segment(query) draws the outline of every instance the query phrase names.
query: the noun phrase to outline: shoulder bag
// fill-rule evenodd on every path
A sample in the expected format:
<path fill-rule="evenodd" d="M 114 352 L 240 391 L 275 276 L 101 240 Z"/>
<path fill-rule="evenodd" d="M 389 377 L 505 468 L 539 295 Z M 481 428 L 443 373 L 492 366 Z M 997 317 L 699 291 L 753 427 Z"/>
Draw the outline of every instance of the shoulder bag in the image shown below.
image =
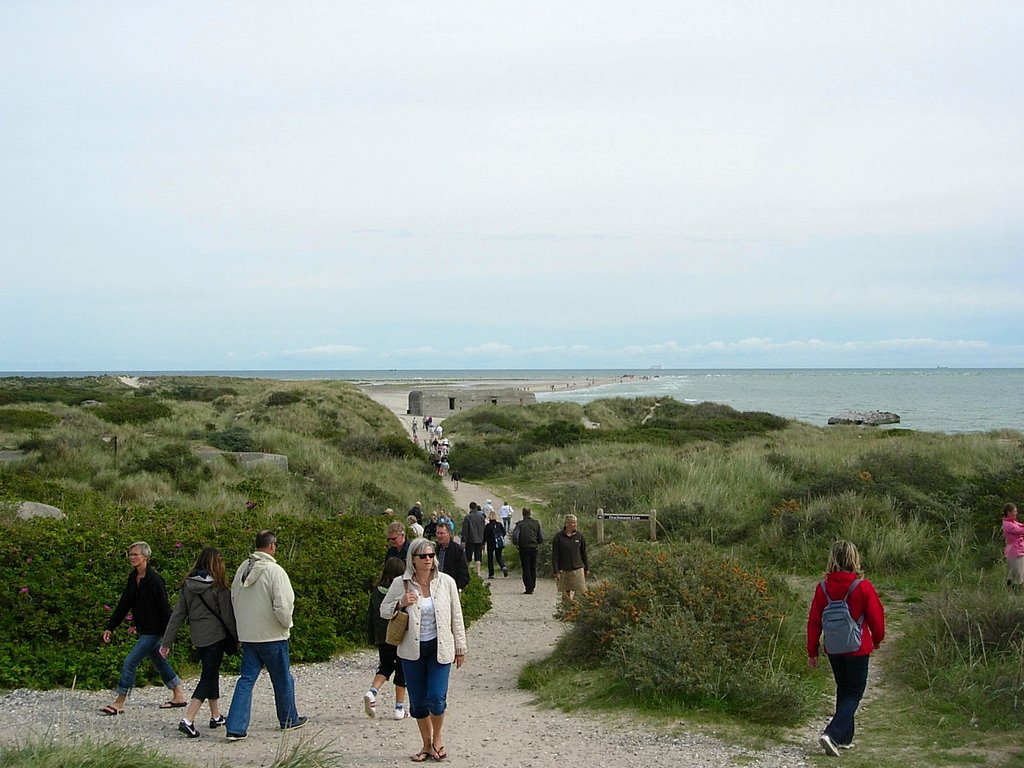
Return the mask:
<path fill-rule="evenodd" d="M 404 637 L 408 627 L 409 615 L 406 610 L 399 610 L 388 622 L 386 637 L 386 643 L 391 645 L 398 646 Z M 407 583 L 403 581 L 405 588 L 405 592 L 409 591 Z"/>

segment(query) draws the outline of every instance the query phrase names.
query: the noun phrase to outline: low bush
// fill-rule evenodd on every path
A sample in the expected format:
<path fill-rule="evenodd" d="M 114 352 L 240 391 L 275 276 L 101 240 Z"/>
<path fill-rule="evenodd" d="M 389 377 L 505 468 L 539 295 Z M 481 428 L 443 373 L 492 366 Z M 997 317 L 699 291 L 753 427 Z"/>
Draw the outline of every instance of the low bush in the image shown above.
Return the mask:
<path fill-rule="evenodd" d="M 13 431 L 43 428 L 59 422 L 59 418 L 48 412 L 39 410 L 20 409 L 0 408 L 0 430 L 8 430 Z"/>
<path fill-rule="evenodd" d="M 171 399 L 183 401 L 191 401 L 211 403 L 223 396 L 237 395 L 238 391 L 234 387 L 222 386 L 207 386 L 191 383 L 185 383 L 174 386 L 162 394 Z"/>
<path fill-rule="evenodd" d="M 173 604 L 177 588 L 202 546 L 218 546 L 232 570 L 247 558 L 257 530 L 271 527 L 279 536 L 278 559 L 287 570 L 297 595 L 291 652 L 295 662 L 323 661 L 335 652 L 363 644 L 369 584 L 378 574 L 386 549 L 384 518 L 352 515 L 320 520 L 265 513 L 261 505 L 265 500 L 259 480 L 246 480 L 244 490 L 254 495 L 250 509 L 241 499 L 236 510 L 218 514 L 182 514 L 173 509 L 121 507 L 94 492 L 76 493 L 56 483 L 0 471 L 0 502 L 31 498 L 60 506 L 69 515 L 65 521 L 45 520 L 0 524 L 0 565 L 7 589 L 0 591 L 0 688 L 72 686 L 94 689 L 112 685 L 132 639 L 129 626 L 119 628 L 110 646 L 103 646 L 98 639 L 129 572 L 124 553 L 131 542 L 145 539 L 153 549 L 152 566 L 164 576 Z M 487 588 L 475 577 L 463 595 L 467 623 L 477 620 L 491 607 Z M 187 629 L 171 653 L 176 666 L 188 665 Z M 159 682 L 147 665 L 140 666 L 140 683 Z"/>
<path fill-rule="evenodd" d="M 285 406 L 301 402 L 304 396 L 301 391 L 279 390 L 269 394 L 266 401 L 267 405 L 273 407 Z"/>
<path fill-rule="evenodd" d="M 163 402 L 152 398 L 142 397 L 135 397 L 104 404 L 96 408 L 93 412 L 100 418 L 113 424 L 145 424 L 160 419 L 170 417 L 173 413 L 171 408 Z"/>
<path fill-rule="evenodd" d="M 601 551 L 598 565 L 607 580 L 584 594 L 562 614 L 573 624 L 556 648 L 556 659 L 568 665 L 609 667 L 630 695 L 641 701 L 697 707 L 711 707 L 767 723 L 794 724 L 804 716 L 813 700 L 808 688 L 799 683 L 797 655 L 778 658 L 778 633 L 792 597 L 781 581 L 769 581 L 702 547 L 662 547 L 640 544 L 628 546 L 612 545 Z"/>
<path fill-rule="evenodd" d="M 242 426 L 234 425 L 221 430 L 208 433 L 204 438 L 206 443 L 221 450 L 232 452 L 244 452 L 256 450 L 253 436 L 249 429 Z"/>

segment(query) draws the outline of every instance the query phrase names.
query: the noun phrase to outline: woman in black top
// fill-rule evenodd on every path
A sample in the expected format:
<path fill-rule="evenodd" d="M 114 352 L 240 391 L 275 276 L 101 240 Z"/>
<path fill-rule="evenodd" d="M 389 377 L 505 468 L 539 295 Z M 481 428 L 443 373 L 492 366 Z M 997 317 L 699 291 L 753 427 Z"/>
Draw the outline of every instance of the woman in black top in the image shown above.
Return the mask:
<path fill-rule="evenodd" d="M 114 629 L 131 613 L 134 627 L 129 629 L 129 633 L 137 633 L 137 641 L 123 663 L 117 687 L 117 696 L 114 702 L 99 711 L 107 716 L 123 714 L 125 701 L 134 683 L 138 667 L 147 656 L 171 692 L 173 697 L 160 708 L 184 707 L 188 704 L 182 686 L 182 682 L 168 662 L 158 652 L 171 612 L 164 582 L 156 571 L 147 567 L 152 550 L 146 542 L 140 541 L 130 545 L 128 556 L 132 569 L 120 599 L 102 635 L 103 643 L 109 643 Z"/>

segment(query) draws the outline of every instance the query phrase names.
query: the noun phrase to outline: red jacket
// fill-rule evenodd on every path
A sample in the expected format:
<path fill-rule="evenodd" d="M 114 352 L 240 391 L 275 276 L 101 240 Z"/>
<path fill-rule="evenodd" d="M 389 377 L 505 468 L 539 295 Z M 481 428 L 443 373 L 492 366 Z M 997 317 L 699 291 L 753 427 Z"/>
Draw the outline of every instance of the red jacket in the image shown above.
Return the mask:
<path fill-rule="evenodd" d="M 857 620 L 864 615 L 862 642 L 859 650 L 846 655 L 856 656 L 867 655 L 883 641 L 885 632 L 884 610 L 873 586 L 867 579 L 863 579 L 848 599 L 848 606 L 852 617 Z M 809 657 L 818 657 L 822 631 L 821 620 L 827 601 L 819 583 L 816 587 L 809 612 L 807 626 L 807 651 Z M 829 596 L 834 600 L 841 600 L 858 575 L 847 571 L 829 572 L 825 578 Z"/>

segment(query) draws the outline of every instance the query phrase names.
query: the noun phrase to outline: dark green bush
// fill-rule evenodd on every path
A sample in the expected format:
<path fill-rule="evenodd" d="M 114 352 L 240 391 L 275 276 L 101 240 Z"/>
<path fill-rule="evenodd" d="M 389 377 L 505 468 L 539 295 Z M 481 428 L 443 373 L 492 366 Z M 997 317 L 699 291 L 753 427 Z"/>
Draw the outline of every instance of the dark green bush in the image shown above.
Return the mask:
<path fill-rule="evenodd" d="M 184 443 L 172 443 L 158 447 L 137 462 L 136 468 L 141 471 L 170 476 L 181 489 L 195 492 L 200 481 L 208 478 L 211 474 L 209 467 L 193 453 L 190 447 Z"/>
<path fill-rule="evenodd" d="M 357 433 L 331 439 L 330 443 L 342 453 L 349 456 L 356 456 L 367 460 L 388 459 L 416 459 L 425 460 L 425 455 L 419 447 L 405 436 L 397 435 L 380 435 L 365 433 Z"/>
<path fill-rule="evenodd" d="M 8 377 L 0 379 L 0 405 L 33 402 L 58 402 L 70 405 L 75 405 L 86 400 L 102 401 L 117 398 L 115 393 L 100 386 L 100 380 L 95 378 L 71 379 L 42 379 L 18 377 Z"/>
<path fill-rule="evenodd" d="M 244 452 L 256 450 L 252 433 L 246 428 L 235 424 L 219 431 L 213 432 L 205 436 L 205 441 L 210 445 L 221 450 L 233 452 Z"/>
<path fill-rule="evenodd" d="M 238 394 L 237 390 L 231 387 L 223 386 L 207 386 L 196 384 L 183 384 L 174 387 L 164 394 L 167 398 L 184 401 L 207 402 L 211 403 L 219 397 Z"/>
<path fill-rule="evenodd" d="M 158 419 L 170 417 L 173 413 L 170 407 L 164 403 L 148 397 L 135 397 L 105 404 L 95 409 L 94 413 L 100 418 L 106 421 L 117 424 L 144 424 Z"/>
<path fill-rule="evenodd" d="M 0 430 L 30 430 L 50 426 L 59 422 L 59 418 L 45 411 L 22 409 L 15 409 L 1 408 L 0 413 Z"/>
<path fill-rule="evenodd" d="M 266 401 L 268 406 L 276 407 L 277 406 L 285 406 L 296 403 L 301 402 L 304 395 L 301 391 L 279 390 L 269 394 Z"/>
<path fill-rule="evenodd" d="M 0 500 L 9 501 L 29 497 L 61 506 L 69 515 L 66 521 L 41 520 L 1 526 L 0 567 L 7 588 L 0 592 L 0 688 L 71 686 L 93 689 L 111 686 L 132 640 L 125 627 L 119 629 L 111 646 L 103 646 L 98 637 L 129 573 L 124 551 L 134 540 L 146 540 L 153 548 L 152 566 L 162 574 L 175 601 L 177 588 L 203 545 L 220 547 L 232 571 L 248 557 L 257 530 L 268 527 L 277 532 L 280 544 L 277 557 L 289 574 L 296 593 L 295 626 L 292 631 L 292 659 L 297 662 L 323 661 L 335 652 L 363 644 L 369 583 L 378 576 L 386 547 L 383 518 L 348 515 L 326 519 L 301 519 L 283 516 L 268 517 L 261 510 L 261 490 L 257 481 L 249 481 L 236 511 L 222 514 L 181 514 L 175 511 L 116 507 L 97 493 L 76 494 L 39 479 L 0 472 Z M 478 618 L 490 607 L 488 589 L 475 577 L 464 594 L 464 608 L 468 623 Z M 188 662 L 187 630 L 183 630 L 171 659 L 178 667 Z M 147 665 L 140 666 L 140 682 L 159 683 Z M 253 510 L 246 510 L 245 497 L 256 501 Z"/>

